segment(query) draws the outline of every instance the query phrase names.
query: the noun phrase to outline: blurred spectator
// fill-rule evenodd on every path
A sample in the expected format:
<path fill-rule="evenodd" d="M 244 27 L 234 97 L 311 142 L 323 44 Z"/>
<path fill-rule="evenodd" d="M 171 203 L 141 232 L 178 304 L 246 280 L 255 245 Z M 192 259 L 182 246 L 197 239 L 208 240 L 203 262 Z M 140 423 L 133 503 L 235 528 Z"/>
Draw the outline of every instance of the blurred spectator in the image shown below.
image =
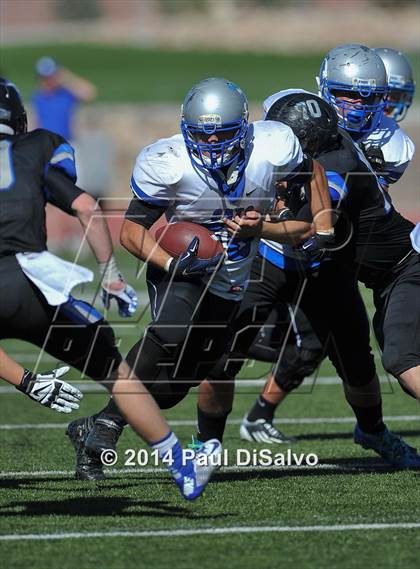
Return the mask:
<path fill-rule="evenodd" d="M 114 189 L 116 165 L 116 151 L 115 144 L 111 136 L 102 127 L 101 123 L 102 115 L 99 110 L 91 108 L 84 118 L 83 127 L 79 130 L 76 142 L 72 142 L 75 150 L 78 176 L 78 185 L 87 191 L 96 198 L 105 198 L 109 197 Z M 106 200 L 102 200 L 100 205 L 104 208 L 112 208 L 112 202 L 108 203 Z"/>
<path fill-rule="evenodd" d="M 75 112 L 80 102 L 91 102 L 96 96 L 96 87 L 89 81 L 60 66 L 52 57 L 42 57 L 36 62 L 35 69 L 40 84 L 38 89 L 33 93 L 32 103 L 36 126 L 50 130 L 61 135 L 68 140 L 72 141 L 74 137 L 73 127 Z"/>

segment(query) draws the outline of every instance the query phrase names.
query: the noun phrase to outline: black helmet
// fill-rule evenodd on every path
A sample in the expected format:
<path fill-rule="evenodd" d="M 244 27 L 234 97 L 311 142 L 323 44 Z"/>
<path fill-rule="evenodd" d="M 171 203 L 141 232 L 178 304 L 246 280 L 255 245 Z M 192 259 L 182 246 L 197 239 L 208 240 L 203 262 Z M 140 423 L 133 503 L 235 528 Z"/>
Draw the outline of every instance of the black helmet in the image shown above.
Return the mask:
<path fill-rule="evenodd" d="M 27 132 L 27 116 L 19 92 L 14 84 L 5 79 L 0 77 L 0 125 L 2 124 L 11 127 L 16 135 Z"/>
<path fill-rule="evenodd" d="M 314 157 L 335 144 L 338 138 L 338 118 L 336 113 L 332 106 L 331 106 L 321 98 L 311 93 L 293 93 L 282 97 L 275 102 L 270 108 L 264 120 L 272 120 L 281 122 L 289 126 L 293 131 L 299 140 L 304 151 Z"/>

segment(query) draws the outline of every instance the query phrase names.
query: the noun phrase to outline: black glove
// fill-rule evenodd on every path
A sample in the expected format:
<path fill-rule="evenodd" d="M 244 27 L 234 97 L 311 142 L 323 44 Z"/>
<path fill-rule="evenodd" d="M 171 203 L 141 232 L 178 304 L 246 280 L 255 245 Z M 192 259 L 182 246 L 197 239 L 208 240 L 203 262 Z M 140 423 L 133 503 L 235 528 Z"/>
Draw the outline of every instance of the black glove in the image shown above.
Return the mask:
<path fill-rule="evenodd" d="M 310 262 L 319 262 L 328 258 L 329 254 L 336 246 L 334 233 L 318 232 L 313 236 L 311 237 L 302 244 L 300 248 Z"/>
<path fill-rule="evenodd" d="M 380 172 L 384 169 L 385 161 L 384 156 L 382 151 L 380 147 L 371 146 L 367 147 L 366 144 L 361 143 L 361 146 L 364 154 L 370 164 L 372 168 L 375 172 Z"/>
<path fill-rule="evenodd" d="M 186 251 L 177 259 L 173 258 L 169 266 L 168 273 L 172 276 L 184 278 L 191 278 L 204 276 L 215 271 L 223 256 L 223 253 L 218 254 L 208 259 L 201 259 L 197 258 L 197 254 L 199 246 L 199 237 L 194 237 Z"/>

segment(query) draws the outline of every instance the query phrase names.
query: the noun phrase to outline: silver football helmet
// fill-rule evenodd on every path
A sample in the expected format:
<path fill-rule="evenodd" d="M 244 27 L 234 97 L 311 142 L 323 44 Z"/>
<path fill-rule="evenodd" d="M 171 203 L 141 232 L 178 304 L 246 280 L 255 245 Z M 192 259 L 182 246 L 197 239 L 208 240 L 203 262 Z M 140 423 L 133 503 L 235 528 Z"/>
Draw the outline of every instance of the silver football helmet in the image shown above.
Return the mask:
<path fill-rule="evenodd" d="M 339 125 L 348 131 L 359 132 L 371 132 L 377 127 L 383 115 L 388 88 L 386 69 L 380 57 L 371 49 L 365 46 L 356 44 L 347 44 L 338 46 L 329 51 L 321 64 L 319 80 L 320 94 L 328 102 L 334 106 L 339 118 Z"/>
<path fill-rule="evenodd" d="M 230 165 L 236 160 L 238 170 L 244 167 L 245 161 L 243 150 L 248 126 L 248 104 L 245 94 L 237 85 L 223 78 L 214 77 L 206 79 L 192 87 L 186 96 L 181 111 L 181 129 L 191 161 L 198 166 L 211 170 L 218 169 Z"/>
<path fill-rule="evenodd" d="M 374 48 L 375 53 L 379 55 L 385 66 L 388 78 L 389 93 L 385 113 L 393 118 L 398 122 L 405 118 L 408 110 L 412 103 L 415 90 L 415 84 L 411 65 L 407 57 L 400 51 L 389 48 Z"/>

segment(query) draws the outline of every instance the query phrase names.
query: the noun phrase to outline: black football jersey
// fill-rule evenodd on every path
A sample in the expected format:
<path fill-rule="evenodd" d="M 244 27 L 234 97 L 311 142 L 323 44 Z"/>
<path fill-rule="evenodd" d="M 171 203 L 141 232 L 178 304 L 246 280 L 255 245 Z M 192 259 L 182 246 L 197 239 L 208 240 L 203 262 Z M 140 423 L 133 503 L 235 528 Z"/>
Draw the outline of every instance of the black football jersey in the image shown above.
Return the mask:
<path fill-rule="evenodd" d="M 71 204 L 83 192 L 74 185 L 76 178 L 74 151 L 67 141 L 59 135 L 43 129 L 38 129 L 28 133 L 17 135 L 0 135 L 0 257 L 21 252 L 39 252 L 46 249 L 45 207 L 48 202 L 58 207 L 67 213 L 72 214 Z"/>
<path fill-rule="evenodd" d="M 335 254 L 337 259 L 354 264 L 358 278 L 368 286 L 373 284 L 397 268 L 399 263 L 411 250 L 410 233 L 415 225 L 398 213 L 393 206 L 389 194 L 382 189 L 361 151 L 344 131 L 340 138 L 338 147 L 317 157 L 329 177 L 335 172 L 341 180 L 341 189 L 346 196 L 339 205 L 341 214 L 336 226 L 337 243 L 349 242 Z"/>

